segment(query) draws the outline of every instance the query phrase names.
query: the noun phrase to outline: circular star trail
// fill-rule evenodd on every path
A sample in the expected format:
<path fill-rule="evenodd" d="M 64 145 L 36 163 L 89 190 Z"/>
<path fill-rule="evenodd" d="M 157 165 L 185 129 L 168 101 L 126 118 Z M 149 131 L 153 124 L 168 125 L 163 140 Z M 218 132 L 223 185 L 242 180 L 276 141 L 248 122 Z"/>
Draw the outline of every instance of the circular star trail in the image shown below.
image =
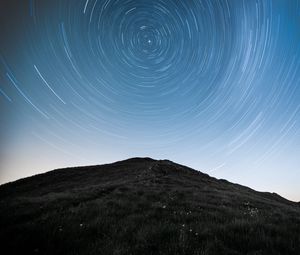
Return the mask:
<path fill-rule="evenodd" d="M 271 175 L 278 181 L 283 178 L 288 184 L 297 174 L 296 166 L 300 163 L 298 157 L 300 145 L 300 28 L 300 1 L 262 1 L 192 0 L 188 1 L 170 0 L 91 0 L 73 1 L 69 0 L 39 1 L 31 0 L 19 2 L 6 0 L 1 3 L 0 99 L 2 120 L 0 130 L 2 147 L 1 154 L 5 167 L 11 169 L 21 168 L 11 159 L 30 144 L 28 152 L 28 167 L 37 166 L 42 170 L 46 155 L 38 164 L 35 158 L 37 151 L 53 154 L 57 166 L 96 163 L 137 155 L 168 158 L 201 168 L 260 187 L 265 187 L 265 177 Z M 4 178 L 9 179 L 9 172 L 2 170 Z M 259 175 L 261 182 L 254 181 L 254 175 Z"/>
<path fill-rule="evenodd" d="M 209 3 L 191 2 L 187 4 L 180 1 L 129 1 L 125 3 L 120 1 L 95 2 L 87 1 L 80 16 L 80 24 L 77 24 L 78 20 L 74 17 L 68 19 L 69 21 L 61 24 L 62 43 L 67 52 L 65 57 L 69 58 L 73 75 L 86 79 L 92 85 L 89 89 L 97 91 L 102 94 L 94 99 L 99 102 L 99 109 L 107 97 L 115 102 L 107 104 L 107 109 L 114 112 L 121 113 L 120 118 L 127 122 L 138 121 L 148 125 L 152 122 L 152 127 L 159 126 L 159 130 L 174 131 L 188 119 L 195 117 L 199 111 L 209 107 L 223 82 L 224 74 L 229 65 L 228 61 L 234 47 L 234 33 L 238 31 L 228 29 L 235 24 L 229 18 L 228 5 L 219 3 L 213 5 Z M 167 126 L 171 121 L 173 128 Z M 73 8 L 72 4 L 67 8 Z"/>

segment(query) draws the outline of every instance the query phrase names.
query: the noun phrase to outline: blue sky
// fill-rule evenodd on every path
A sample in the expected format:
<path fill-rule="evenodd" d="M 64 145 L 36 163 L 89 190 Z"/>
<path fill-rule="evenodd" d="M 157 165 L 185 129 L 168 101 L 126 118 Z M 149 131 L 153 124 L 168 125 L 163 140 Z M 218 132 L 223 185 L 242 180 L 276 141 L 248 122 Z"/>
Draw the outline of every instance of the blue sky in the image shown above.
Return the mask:
<path fill-rule="evenodd" d="M 259 190 L 275 192 L 292 200 L 300 200 L 300 191 L 298 183 L 300 176 L 300 15 L 299 1 L 293 0 L 287 1 L 193 0 L 189 1 L 169 0 L 138 1 L 98 0 L 84 0 L 24 1 L 9 0 L 1 1 L 0 46 L 0 182 L 3 183 L 56 168 L 81 165 L 100 164 L 137 156 L 147 156 L 159 159 L 166 158 L 192 167 L 219 178 L 224 178 Z"/>

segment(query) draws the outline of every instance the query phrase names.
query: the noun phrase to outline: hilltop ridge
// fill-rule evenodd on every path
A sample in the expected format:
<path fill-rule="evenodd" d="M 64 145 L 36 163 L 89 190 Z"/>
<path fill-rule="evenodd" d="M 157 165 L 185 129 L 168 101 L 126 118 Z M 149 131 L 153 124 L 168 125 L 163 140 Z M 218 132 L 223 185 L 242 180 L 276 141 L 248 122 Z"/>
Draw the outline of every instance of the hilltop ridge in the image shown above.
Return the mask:
<path fill-rule="evenodd" d="M 300 204 L 285 199 L 274 193 L 258 192 L 249 188 L 223 180 L 219 180 L 204 173 L 168 160 L 156 160 L 149 158 L 131 158 L 110 164 L 59 169 L 6 184 L 0 186 L 0 236 L 5 248 L 12 254 L 28 253 L 43 254 L 190 254 L 300 254 Z"/>

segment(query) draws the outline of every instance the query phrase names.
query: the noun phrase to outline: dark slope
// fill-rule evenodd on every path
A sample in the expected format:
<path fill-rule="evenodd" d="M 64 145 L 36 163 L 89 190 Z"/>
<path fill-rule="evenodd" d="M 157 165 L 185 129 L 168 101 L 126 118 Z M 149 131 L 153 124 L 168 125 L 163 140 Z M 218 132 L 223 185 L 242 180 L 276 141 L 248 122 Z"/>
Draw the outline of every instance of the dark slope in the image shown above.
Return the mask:
<path fill-rule="evenodd" d="M 0 186 L 0 234 L 2 250 L 6 250 L 10 254 L 173 254 L 300 254 L 300 206 L 275 194 L 258 192 L 246 187 L 223 180 L 218 180 L 200 172 L 166 160 L 158 161 L 148 158 L 135 158 L 106 165 L 61 169 L 23 179 Z"/>

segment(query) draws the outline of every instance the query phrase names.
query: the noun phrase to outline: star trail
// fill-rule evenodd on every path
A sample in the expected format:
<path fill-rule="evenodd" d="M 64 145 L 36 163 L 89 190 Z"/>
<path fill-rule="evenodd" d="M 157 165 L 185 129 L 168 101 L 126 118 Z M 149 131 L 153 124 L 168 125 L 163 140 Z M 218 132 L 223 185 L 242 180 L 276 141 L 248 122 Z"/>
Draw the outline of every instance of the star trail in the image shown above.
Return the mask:
<path fill-rule="evenodd" d="M 191 0 L 187 1 L 173 0 L 57 0 L 45 1 L 29 0 L 25 1 L 7 0 L 0 3 L 1 20 L 0 27 L 0 106 L 1 111 L 0 134 L 0 179 L 2 183 L 55 168 L 78 165 L 100 164 L 136 156 L 148 156 L 156 158 L 166 158 L 195 168 L 220 178 L 225 178 L 257 189 L 274 191 L 290 199 L 300 200 L 300 192 L 297 181 L 300 175 L 300 1 L 266 0 Z"/>

